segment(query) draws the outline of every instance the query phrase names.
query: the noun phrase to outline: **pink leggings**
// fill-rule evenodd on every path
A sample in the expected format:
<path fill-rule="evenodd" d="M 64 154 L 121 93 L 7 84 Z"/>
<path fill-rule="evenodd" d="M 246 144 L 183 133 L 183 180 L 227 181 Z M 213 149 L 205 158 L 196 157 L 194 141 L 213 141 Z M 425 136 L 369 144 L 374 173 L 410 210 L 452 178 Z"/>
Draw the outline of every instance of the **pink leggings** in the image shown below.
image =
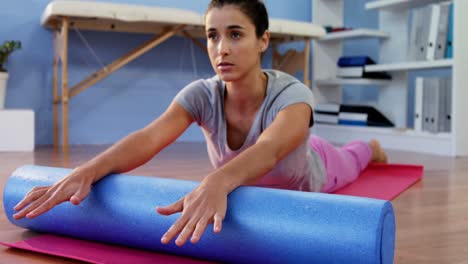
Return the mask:
<path fill-rule="evenodd" d="M 367 143 L 362 141 L 353 141 L 340 148 L 338 148 L 321 138 L 313 135 L 309 139 L 309 143 L 312 149 L 316 151 L 321 158 L 327 172 L 327 182 L 323 187 L 321 191 L 322 192 L 330 193 L 356 180 L 360 174 L 367 166 L 371 160 L 372 153 L 371 149 Z"/>

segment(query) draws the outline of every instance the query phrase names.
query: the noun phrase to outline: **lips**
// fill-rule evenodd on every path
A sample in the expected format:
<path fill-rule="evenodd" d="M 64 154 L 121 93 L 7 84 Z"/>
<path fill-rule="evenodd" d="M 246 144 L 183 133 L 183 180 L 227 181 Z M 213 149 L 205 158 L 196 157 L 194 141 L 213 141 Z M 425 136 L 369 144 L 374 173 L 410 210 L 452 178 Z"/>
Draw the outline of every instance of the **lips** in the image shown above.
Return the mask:
<path fill-rule="evenodd" d="M 220 62 L 222 63 L 218 63 L 217 67 L 218 65 L 218 67 L 221 66 L 233 66 L 234 64 L 227 62 Z"/>
<path fill-rule="evenodd" d="M 217 66 L 218 70 L 226 72 L 224 71 L 231 71 L 234 65 L 234 64 L 227 62 L 221 62 L 220 64 L 219 62 Z"/>

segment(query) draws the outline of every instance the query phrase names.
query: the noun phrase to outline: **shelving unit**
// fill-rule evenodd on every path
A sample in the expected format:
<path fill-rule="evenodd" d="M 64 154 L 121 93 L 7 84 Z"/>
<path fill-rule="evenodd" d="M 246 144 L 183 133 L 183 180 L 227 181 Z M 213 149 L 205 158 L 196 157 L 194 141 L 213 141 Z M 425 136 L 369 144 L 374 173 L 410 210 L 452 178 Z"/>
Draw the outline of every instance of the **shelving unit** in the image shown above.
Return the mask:
<path fill-rule="evenodd" d="M 364 8 L 370 10 L 375 10 L 379 12 L 379 29 L 361 29 L 350 32 L 342 32 L 330 34 L 314 42 L 313 53 L 313 89 L 317 102 L 342 102 L 342 85 L 379 85 L 379 96 L 377 101 L 373 104 L 395 124 L 395 128 L 384 128 L 345 126 L 316 124 L 312 132 L 340 145 L 353 140 L 369 140 L 373 138 L 379 139 L 385 148 L 453 156 L 468 156 L 468 127 L 468 123 L 463 120 L 468 114 L 468 105 L 465 101 L 468 97 L 468 89 L 464 89 L 468 81 L 468 38 L 463 29 L 468 23 L 468 0 L 454 0 L 454 27 L 453 58 L 434 61 L 407 61 L 407 49 L 409 34 L 408 20 L 411 8 L 418 7 L 432 3 L 443 2 L 442 0 L 381 0 L 367 2 Z M 451 133 L 432 134 L 414 131 L 411 126 L 407 124 L 408 100 L 408 72 L 415 70 L 436 69 L 445 68 L 451 69 L 452 75 L 452 95 L 453 101 Z M 342 41 L 358 38 L 376 38 L 380 39 L 378 64 L 366 66 L 366 71 L 373 72 L 387 71 L 392 75 L 392 80 L 342 79 L 336 77 L 337 68 L 336 64 L 339 57 L 343 55 Z M 313 23 L 343 27 L 343 16 L 344 0 L 313 0 Z"/>
<path fill-rule="evenodd" d="M 433 3 L 443 2 L 440 0 L 380 0 L 378 1 L 374 1 L 368 2 L 365 6 L 365 8 L 369 10 L 374 9 L 391 9 L 389 8 L 398 9 L 406 9 L 413 8 Z"/>
<path fill-rule="evenodd" d="M 364 29 L 353 29 L 355 30 L 350 30 L 330 33 L 319 39 L 317 40 L 320 41 L 330 41 L 339 40 L 352 39 L 367 38 L 371 37 L 382 38 L 387 38 L 388 36 L 389 35 L 384 32 L 376 30 Z"/>
<path fill-rule="evenodd" d="M 443 59 L 445 60 L 425 61 L 407 62 L 372 65 L 366 66 L 364 71 L 371 72 L 380 72 L 384 71 L 388 72 L 393 71 L 400 71 L 417 70 L 430 69 L 443 68 L 447 68 L 452 67 L 453 63 L 453 59 Z"/>
<path fill-rule="evenodd" d="M 331 78 L 329 79 L 323 79 L 317 80 L 316 79 L 315 84 L 321 86 L 327 86 L 346 85 L 384 85 L 388 84 L 391 80 L 368 79 L 358 78 L 354 79 L 348 78 Z"/>

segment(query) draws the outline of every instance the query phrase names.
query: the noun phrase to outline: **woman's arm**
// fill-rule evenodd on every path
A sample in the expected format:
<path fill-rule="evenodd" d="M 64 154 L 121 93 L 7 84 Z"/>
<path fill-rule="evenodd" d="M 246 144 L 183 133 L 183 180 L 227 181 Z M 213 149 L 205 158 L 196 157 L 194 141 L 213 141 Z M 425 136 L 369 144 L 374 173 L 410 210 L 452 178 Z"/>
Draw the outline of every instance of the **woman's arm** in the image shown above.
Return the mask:
<path fill-rule="evenodd" d="M 167 146 L 175 141 L 191 124 L 193 120 L 189 113 L 183 107 L 178 104 L 173 102 L 161 116 L 144 128 L 131 134 L 115 144 L 101 154 L 80 167 L 91 168 L 95 171 L 95 175 L 94 182 L 111 173 L 123 173 L 132 170 L 146 163 Z"/>
<path fill-rule="evenodd" d="M 264 131 L 255 144 L 226 164 L 206 177 L 196 189 L 175 203 L 165 207 L 160 207 L 156 210 L 163 215 L 169 215 L 179 212 L 183 213 L 161 239 L 162 243 L 168 243 L 179 234 L 175 244 L 182 246 L 191 235 L 191 243 L 197 243 L 208 225 L 214 223 L 214 232 L 220 232 L 227 207 L 227 195 L 239 186 L 252 184 L 274 168 L 277 163 L 289 153 L 295 149 L 305 140 L 309 133 L 309 127 L 310 117 L 312 113 L 311 109 L 307 104 L 299 103 L 290 106 L 281 111 L 270 126 Z"/>
<path fill-rule="evenodd" d="M 60 181 L 51 186 L 37 187 L 33 188 L 14 208 L 18 212 L 14 216 L 17 220 L 25 217 L 32 218 L 40 215 L 46 212 L 62 202 L 69 201 L 76 205 L 86 198 L 90 191 L 91 185 L 110 173 L 122 173 L 133 169 L 147 162 L 155 155 L 181 135 L 193 121 L 192 117 L 183 107 L 176 103 L 172 103 L 168 108 L 166 112 L 146 127 L 138 131 L 133 133 L 121 140 L 99 155 L 91 160 L 78 167 Z"/>

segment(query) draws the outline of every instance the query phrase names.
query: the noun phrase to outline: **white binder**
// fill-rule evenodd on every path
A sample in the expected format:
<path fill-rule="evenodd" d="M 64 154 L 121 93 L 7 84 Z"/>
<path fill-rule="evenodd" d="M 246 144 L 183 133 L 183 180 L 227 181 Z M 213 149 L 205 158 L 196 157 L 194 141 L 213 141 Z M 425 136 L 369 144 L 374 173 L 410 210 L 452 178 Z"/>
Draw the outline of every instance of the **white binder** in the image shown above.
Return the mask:
<path fill-rule="evenodd" d="M 412 15 L 410 36 L 408 46 L 408 60 L 413 61 L 426 60 L 427 48 L 427 43 L 429 38 L 429 34 L 430 18 L 432 13 L 431 6 L 424 6 L 426 7 L 418 8 L 414 9 Z"/>
<path fill-rule="evenodd" d="M 423 80 L 425 80 L 421 77 L 417 77 L 415 81 L 415 107 L 414 126 L 414 130 L 417 131 L 422 131 L 423 123 Z"/>
<path fill-rule="evenodd" d="M 452 123 L 451 121 L 452 117 L 452 77 L 448 77 L 445 81 L 445 87 L 446 95 L 445 100 L 446 100 L 445 104 L 444 129 L 445 127 L 444 132 L 450 132 L 453 130 L 451 129 Z"/>
<path fill-rule="evenodd" d="M 439 78 L 424 78 L 423 85 L 424 86 L 423 91 L 423 131 L 434 133 L 438 133 L 439 113 L 439 91 L 440 91 L 439 87 L 440 81 L 439 83 Z"/>
<path fill-rule="evenodd" d="M 433 60 L 442 59 L 445 57 L 445 53 L 447 42 L 448 24 L 450 3 L 451 2 L 434 5 L 432 17 L 430 30 L 429 37 L 430 44 L 434 44 L 430 47 L 428 47 L 427 54 L 427 60 Z"/>
<path fill-rule="evenodd" d="M 446 82 L 447 84 L 447 78 L 440 78 L 438 81 L 438 99 L 437 97 L 436 102 L 438 105 L 438 116 L 437 120 L 438 120 L 436 133 L 437 132 L 445 132 L 446 130 L 445 115 L 446 117 L 446 108 L 447 98 L 446 100 L 447 94 L 447 87 Z"/>
<path fill-rule="evenodd" d="M 440 17 L 440 5 L 436 4 L 434 4 L 429 6 L 430 10 L 431 10 L 429 31 L 428 38 L 428 39 L 425 57 L 426 60 L 434 60 L 435 50 L 435 48 L 437 40 Z"/>

